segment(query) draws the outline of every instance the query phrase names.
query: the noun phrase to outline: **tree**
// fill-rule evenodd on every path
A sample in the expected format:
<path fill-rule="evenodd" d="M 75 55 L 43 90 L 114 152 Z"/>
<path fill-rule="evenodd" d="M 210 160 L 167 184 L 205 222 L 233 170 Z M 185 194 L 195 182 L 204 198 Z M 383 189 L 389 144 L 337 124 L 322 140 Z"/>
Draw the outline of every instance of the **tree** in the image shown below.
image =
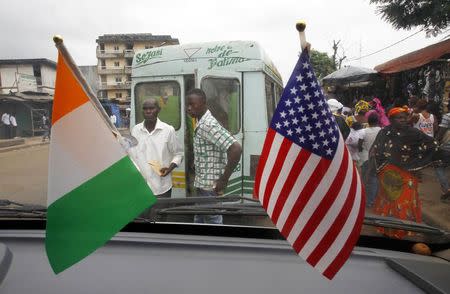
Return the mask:
<path fill-rule="evenodd" d="M 346 59 L 345 53 L 342 49 L 343 52 L 343 56 L 342 57 L 338 55 L 338 51 L 339 47 L 338 46 L 341 40 L 338 40 L 337 43 L 334 39 L 333 42 L 333 53 L 332 58 L 334 65 L 335 63 L 335 68 L 340 69 L 342 64 L 343 60 Z"/>
<path fill-rule="evenodd" d="M 336 70 L 336 66 L 332 58 L 327 55 L 327 53 L 320 52 L 315 50 L 311 50 L 310 53 L 310 59 L 318 80 L 322 79 L 324 77 L 332 72 Z"/>
<path fill-rule="evenodd" d="M 381 15 L 383 19 L 392 24 L 395 29 L 404 29 L 409 30 L 415 27 L 421 27 L 429 35 L 435 36 L 440 33 L 450 25 L 450 1 L 446 0 L 370 0 L 370 3 L 377 5 L 377 12 Z"/>

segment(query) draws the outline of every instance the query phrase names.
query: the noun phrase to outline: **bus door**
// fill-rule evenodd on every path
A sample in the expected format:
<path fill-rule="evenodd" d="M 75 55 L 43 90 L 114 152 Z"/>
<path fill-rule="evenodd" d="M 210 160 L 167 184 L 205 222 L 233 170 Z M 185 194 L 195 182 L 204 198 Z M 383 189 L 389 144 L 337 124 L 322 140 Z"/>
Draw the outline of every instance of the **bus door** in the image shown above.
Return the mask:
<path fill-rule="evenodd" d="M 138 79 L 134 89 L 135 105 L 134 109 L 135 123 L 139 123 L 143 121 L 142 104 L 146 99 L 153 98 L 157 100 L 161 108 L 159 115 L 160 120 L 174 127 L 177 137 L 178 143 L 184 148 L 184 139 L 185 132 L 184 123 L 185 119 L 184 102 L 182 99 L 184 88 L 184 80 L 183 76 L 165 76 L 163 77 L 155 77 Z M 185 161 L 186 155 L 182 162 L 172 173 L 172 180 L 173 184 L 172 197 L 177 198 L 186 197 Z"/>
<path fill-rule="evenodd" d="M 201 88 L 206 94 L 208 107 L 212 114 L 234 137 L 241 145 L 244 149 L 242 130 L 242 117 L 241 113 L 242 105 L 242 73 L 237 72 L 213 71 L 199 70 L 196 71 L 196 87 Z M 225 193 L 227 195 L 242 195 L 243 167 L 242 157 L 230 178 Z"/>

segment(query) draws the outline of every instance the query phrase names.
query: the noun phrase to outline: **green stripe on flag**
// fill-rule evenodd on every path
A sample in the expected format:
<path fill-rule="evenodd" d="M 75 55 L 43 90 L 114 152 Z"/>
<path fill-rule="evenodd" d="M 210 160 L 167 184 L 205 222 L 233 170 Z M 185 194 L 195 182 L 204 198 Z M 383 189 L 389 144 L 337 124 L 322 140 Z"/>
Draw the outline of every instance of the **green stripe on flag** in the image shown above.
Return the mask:
<path fill-rule="evenodd" d="M 96 176 L 65 195 L 50 205 L 47 214 L 46 241 L 46 249 L 49 261 L 55 273 L 59 273 L 87 256 L 103 245 L 144 210 L 155 203 L 156 199 L 143 177 L 137 170 L 129 157 L 126 156 Z"/>

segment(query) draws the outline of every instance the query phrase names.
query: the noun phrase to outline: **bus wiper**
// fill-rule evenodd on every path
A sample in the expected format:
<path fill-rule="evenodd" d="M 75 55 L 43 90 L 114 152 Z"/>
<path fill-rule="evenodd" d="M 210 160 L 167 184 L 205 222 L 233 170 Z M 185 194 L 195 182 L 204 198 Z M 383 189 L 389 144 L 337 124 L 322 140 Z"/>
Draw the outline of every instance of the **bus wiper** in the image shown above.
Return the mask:
<path fill-rule="evenodd" d="M 415 232 L 441 236 L 444 235 L 449 235 L 449 233 L 444 230 L 431 226 L 424 224 L 404 220 L 391 217 L 388 217 L 370 214 L 366 214 L 363 223 L 366 225 L 377 226 L 386 228 L 399 229 L 411 231 Z"/>
<path fill-rule="evenodd" d="M 150 209 L 154 212 L 149 216 L 145 217 L 141 216 L 134 220 L 151 223 L 154 223 L 156 215 L 206 215 L 210 214 L 235 215 L 267 216 L 265 212 L 259 203 L 259 200 L 249 197 L 243 197 L 239 195 L 226 195 L 228 196 L 208 197 L 198 197 L 176 198 L 159 198 L 155 204 Z"/>
<path fill-rule="evenodd" d="M 263 216 L 267 216 L 265 210 L 258 204 L 249 204 L 251 203 L 243 204 L 206 204 L 181 206 L 162 209 L 158 211 L 158 214 L 167 215 L 209 215 L 213 214 L 228 215 L 240 215 Z"/>
<path fill-rule="evenodd" d="M 15 217 L 36 217 L 36 216 L 40 217 L 45 218 L 47 209 L 45 206 L 39 205 L 25 204 L 4 199 L 0 199 L 0 217 L 8 217 L 6 216 Z"/>
<path fill-rule="evenodd" d="M 243 197 L 239 195 L 226 195 L 228 196 L 208 197 L 198 197 L 176 198 L 158 198 L 158 199 L 155 205 L 174 204 L 198 204 L 209 203 L 228 202 L 245 201 L 250 202 L 259 203 L 259 200 L 253 198 L 247 197 Z"/>

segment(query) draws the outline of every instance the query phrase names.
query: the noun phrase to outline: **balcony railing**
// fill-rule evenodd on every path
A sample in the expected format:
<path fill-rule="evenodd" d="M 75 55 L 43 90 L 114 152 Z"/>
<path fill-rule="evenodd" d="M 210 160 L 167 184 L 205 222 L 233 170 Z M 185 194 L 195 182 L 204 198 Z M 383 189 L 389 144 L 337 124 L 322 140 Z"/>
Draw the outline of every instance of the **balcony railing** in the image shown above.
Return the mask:
<path fill-rule="evenodd" d="M 125 69 L 122 65 L 122 67 L 108 66 L 98 66 L 98 74 L 121 74 L 125 73 Z"/>
<path fill-rule="evenodd" d="M 133 49 L 117 50 L 103 50 L 97 49 L 97 58 L 111 58 L 118 57 L 133 58 L 135 53 Z"/>
<path fill-rule="evenodd" d="M 97 50 L 97 58 L 109 58 L 124 57 L 124 51 L 122 50 Z"/>
<path fill-rule="evenodd" d="M 131 82 L 129 81 L 125 81 L 127 82 L 115 82 L 111 83 L 103 82 L 99 82 L 99 90 L 115 90 L 126 89 L 130 89 L 131 87 Z"/>

